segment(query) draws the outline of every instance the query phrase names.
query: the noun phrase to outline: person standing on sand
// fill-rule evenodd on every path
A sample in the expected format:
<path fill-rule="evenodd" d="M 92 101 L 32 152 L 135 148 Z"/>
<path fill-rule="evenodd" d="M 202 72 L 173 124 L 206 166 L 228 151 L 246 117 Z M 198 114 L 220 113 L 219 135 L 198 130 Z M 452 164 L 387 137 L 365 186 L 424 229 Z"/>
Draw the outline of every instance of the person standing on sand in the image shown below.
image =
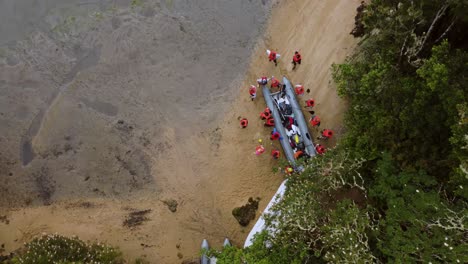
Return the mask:
<path fill-rule="evenodd" d="M 295 51 L 295 53 L 293 57 L 292 63 L 293 65 L 293 69 L 291 70 L 295 70 L 296 69 L 296 65 L 299 64 L 300 66 L 301 62 L 301 59 L 302 61 L 300 53 L 297 51 Z"/>
<path fill-rule="evenodd" d="M 277 59 L 281 58 L 280 57 L 280 54 L 277 53 L 273 51 L 267 50 L 267 52 L 268 58 L 271 63 L 272 60 L 275 64 L 276 67 L 277 65 Z"/>
<path fill-rule="evenodd" d="M 282 84 L 275 78 L 274 77 L 273 75 L 271 79 L 270 78 L 271 82 L 271 86 L 272 90 L 274 88 L 279 88 L 281 86 L 282 88 Z"/>
<path fill-rule="evenodd" d="M 260 87 L 260 85 L 266 85 L 268 82 L 268 78 L 265 76 L 262 77 L 258 79 L 257 78 L 258 87 Z"/>
<path fill-rule="evenodd" d="M 249 91 L 250 97 L 252 101 L 256 98 L 256 87 L 255 85 L 251 85 L 249 89 Z"/>

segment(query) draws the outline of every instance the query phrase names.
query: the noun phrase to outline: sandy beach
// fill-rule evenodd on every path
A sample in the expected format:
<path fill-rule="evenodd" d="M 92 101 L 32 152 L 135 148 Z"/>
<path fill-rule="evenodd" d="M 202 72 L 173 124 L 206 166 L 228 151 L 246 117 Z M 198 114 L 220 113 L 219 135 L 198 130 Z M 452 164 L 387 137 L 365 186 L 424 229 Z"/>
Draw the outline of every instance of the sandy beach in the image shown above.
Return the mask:
<path fill-rule="evenodd" d="M 249 197 L 261 198 L 257 218 L 285 177 L 272 171 L 278 164 L 267 155 L 273 146 L 269 139 L 270 130 L 264 127 L 258 115 L 266 107 L 260 92 L 253 103 L 248 96 L 248 88 L 260 76 L 287 76 L 294 84 L 300 83 L 311 92 L 303 97 L 316 99 L 315 111 L 322 119 L 321 128 L 331 128 L 340 134 L 345 102 L 339 99 L 331 79 L 330 65 L 343 61 L 357 43 L 349 33 L 353 27 L 355 11 L 360 1 L 334 1 L 304 0 L 271 2 L 267 1 L 173 1 L 138 1 L 138 5 L 122 1 L 107 1 L 95 6 L 74 6 L 66 1 L 59 4 L 49 1 L 50 7 L 44 7 L 44 20 L 35 27 L 11 35 L 12 28 L 1 29 L 0 33 L 10 36 L 0 42 L 0 177 L 3 195 L 0 199 L 0 216 L 5 215 L 8 222 L 0 222 L 0 242 L 5 245 L 5 253 L 16 249 L 31 238 L 44 232 L 78 236 L 85 240 L 99 240 L 119 247 L 128 259 L 143 258 L 152 263 L 177 263 L 197 257 L 203 237 L 215 248 L 220 248 L 225 237 L 229 237 L 234 245 L 241 246 L 252 225 L 241 227 L 231 214 L 232 209 L 246 203 Z M 132 211 L 149 210 L 147 221 L 131 229 L 122 223 Z M 268 62 L 265 51 L 268 47 L 283 55 L 277 67 Z M 303 63 L 293 72 L 291 61 L 294 50 L 301 51 Z M 253 154 L 259 138 L 264 140 L 267 152 L 260 157 Z M 177 200 L 177 212 L 171 212 L 164 201 Z M 249 128 L 240 129 L 238 117 L 248 117 Z"/>

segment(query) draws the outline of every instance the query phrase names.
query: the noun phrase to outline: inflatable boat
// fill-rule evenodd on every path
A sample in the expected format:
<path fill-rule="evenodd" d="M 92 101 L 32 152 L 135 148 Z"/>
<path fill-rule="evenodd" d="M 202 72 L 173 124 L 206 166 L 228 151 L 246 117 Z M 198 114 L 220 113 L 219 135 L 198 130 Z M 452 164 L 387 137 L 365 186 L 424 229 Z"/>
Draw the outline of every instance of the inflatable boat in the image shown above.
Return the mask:
<path fill-rule="evenodd" d="M 285 86 L 285 90 L 288 97 L 290 101 L 295 118 L 302 135 L 304 135 L 303 139 L 306 152 L 311 157 L 315 156 L 316 154 L 315 148 L 312 139 L 312 137 L 309 132 L 305 118 L 298 102 L 292 85 L 289 80 L 285 77 L 283 77 L 283 82 Z"/>
<path fill-rule="evenodd" d="M 290 82 L 283 76 L 284 86 L 279 92 L 272 93 L 268 87 L 265 84 L 262 89 L 265 101 L 272 114 L 275 121 L 275 129 L 279 132 L 281 137 L 280 142 L 283 148 L 284 154 L 292 166 L 297 170 L 301 168 L 296 168 L 296 160 L 301 157 L 312 157 L 316 155 L 315 148 L 303 114 L 295 95 Z"/>
<path fill-rule="evenodd" d="M 281 114 L 277 106 L 277 101 L 278 93 L 271 93 L 268 87 L 264 85 L 262 89 L 263 93 L 267 106 L 271 111 L 273 117 L 275 121 L 275 126 L 276 130 L 280 133 L 281 138 L 279 141 L 283 148 L 283 151 L 286 157 L 293 166 L 296 164 L 294 156 L 294 152 L 292 148 L 288 139 L 287 131 L 280 120 L 285 116 Z"/>

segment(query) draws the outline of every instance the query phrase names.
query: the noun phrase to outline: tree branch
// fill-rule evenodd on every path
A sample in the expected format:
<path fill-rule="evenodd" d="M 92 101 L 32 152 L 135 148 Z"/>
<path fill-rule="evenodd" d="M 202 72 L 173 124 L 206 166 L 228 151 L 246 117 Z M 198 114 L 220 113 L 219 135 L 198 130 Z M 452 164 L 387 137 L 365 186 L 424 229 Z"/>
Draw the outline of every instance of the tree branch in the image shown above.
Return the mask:
<path fill-rule="evenodd" d="M 435 27 L 435 26 L 440 19 L 445 13 L 449 5 L 446 2 L 437 13 L 436 16 L 432 22 L 431 25 L 425 35 L 421 45 L 417 52 L 415 54 L 416 58 L 421 53 L 425 46 L 428 39 Z"/>
<path fill-rule="evenodd" d="M 451 29 L 454 25 L 456 20 L 456 16 L 452 21 L 451 23 L 443 33 L 435 42 L 436 43 L 437 43 L 443 39 Z"/>

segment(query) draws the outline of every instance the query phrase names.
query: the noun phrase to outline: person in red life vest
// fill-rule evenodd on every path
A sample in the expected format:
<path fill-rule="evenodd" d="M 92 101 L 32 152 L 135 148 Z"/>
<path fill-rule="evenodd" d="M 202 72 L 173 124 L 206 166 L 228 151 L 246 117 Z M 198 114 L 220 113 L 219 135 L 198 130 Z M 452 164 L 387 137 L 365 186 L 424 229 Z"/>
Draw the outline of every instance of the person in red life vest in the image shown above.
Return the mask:
<path fill-rule="evenodd" d="M 304 155 L 303 151 L 299 150 L 294 153 L 294 157 L 296 160 L 300 158 Z"/>
<path fill-rule="evenodd" d="M 272 62 L 272 60 L 275 64 L 276 67 L 277 65 L 277 60 L 280 56 L 279 54 L 273 51 L 267 50 L 267 53 L 269 61 Z"/>
<path fill-rule="evenodd" d="M 265 149 L 263 145 L 262 144 L 262 139 L 260 139 L 257 141 L 261 144 L 260 145 L 256 147 L 255 152 L 256 155 L 260 155 L 264 153 L 265 151 Z"/>
<path fill-rule="evenodd" d="M 274 159 L 278 159 L 280 156 L 280 151 L 276 149 L 273 149 L 271 153 L 271 154 Z"/>
<path fill-rule="evenodd" d="M 301 62 L 301 56 L 299 52 L 297 51 L 295 51 L 295 54 L 294 54 L 292 62 L 293 66 L 293 70 L 295 70 L 297 64 L 299 64 L 300 66 Z"/>
<path fill-rule="evenodd" d="M 292 167 L 288 165 L 288 166 L 285 167 L 285 173 L 288 175 L 292 175 L 294 171 L 294 169 Z"/>
<path fill-rule="evenodd" d="M 309 123 L 312 125 L 310 126 L 316 127 L 314 126 L 319 127 L 321 122 L 321 121 L 319 117 L 314 115 L 310 118 Z"/>
<path fill-rule="evenodd" d="M 267 119 L 269 119 L 270 118 L 272 113 L 270 109 L 267 107 L 260 115 L 260 116 L 262 120 Z"/>
<path fill-rule="evenodd" d="M 273 118 L 269 118 L 265 121 L 264 126 L 271 127 L 272 127 L 276 124 L 274 124 L 274 120 Z"/>
<path fill-rule="evenodd" d="M 257 78 L 257 82 L 259 86 L 262 85 L 266 85 L 268 82 L 268 78 L 265 76 L 262 77 L 258 79 Z"/>
<path fill-rule="evenodd" d="M 321 136 L 320 136 L 316 138 L 320 140 L 322 139 L 327 140 L 331 138 L 332 138 L 333 134 L 333 131 L 329 129 L 323 129 L 321 132 Z"/>
<path fill-rule="evenodd" d="M 292 126 L 295 122 L 294 118 L 289 116 L 287 120 L 288 124 L 287 122 L 286 128 L 290 130 L 292 129 Z"/>
<path fill-rule="evenodd" d="M 275 127 L 271 133 L 271 135 L 270 139 L 272 140 L 276 140 L 280 139 L 280 134 L 276 129 Z"/>
<path fill-rule="evenodd" d="M 311 108 L 315 106 L 315 100 L 313 99 L 309 99 L 305 101 L 306 106 L 304 107 L 307 108 Z"/>
<path fill-rule="evenodd" d="M 240 121 L 240 124 L 242 128 L 246 128 L 248 125 L 248 120 L 246 118 L 242 118 Z"/>
<path fill-rule="evenodd" d="M 304 87 L 302 85 L 298 84 L 299 85 L 295 85 L 295 93 L 298 95 L 303 95 L 304 93 Z"/>
<path fill-rule="evenodd" d="M 282 86 L 280 82 L 275 78 L 274 77 L 273 75 L 271 79 L 270 78 L 271 82 L 271 88 L 280 88 L 278 87 Z"/>
<path fill-rule="evenodd" d="M 256 87 L 255 85 L 251 85 L 249 89 L 249 93 L 252 101 L 256 98 Z"/>
<path fill-rule="evenodd" d="M 316 152 L 320 155 L 323 155 L 326 151 L 325 147 L 321 146 L 323 145 L 317 144 L 315 147 Z"/>

